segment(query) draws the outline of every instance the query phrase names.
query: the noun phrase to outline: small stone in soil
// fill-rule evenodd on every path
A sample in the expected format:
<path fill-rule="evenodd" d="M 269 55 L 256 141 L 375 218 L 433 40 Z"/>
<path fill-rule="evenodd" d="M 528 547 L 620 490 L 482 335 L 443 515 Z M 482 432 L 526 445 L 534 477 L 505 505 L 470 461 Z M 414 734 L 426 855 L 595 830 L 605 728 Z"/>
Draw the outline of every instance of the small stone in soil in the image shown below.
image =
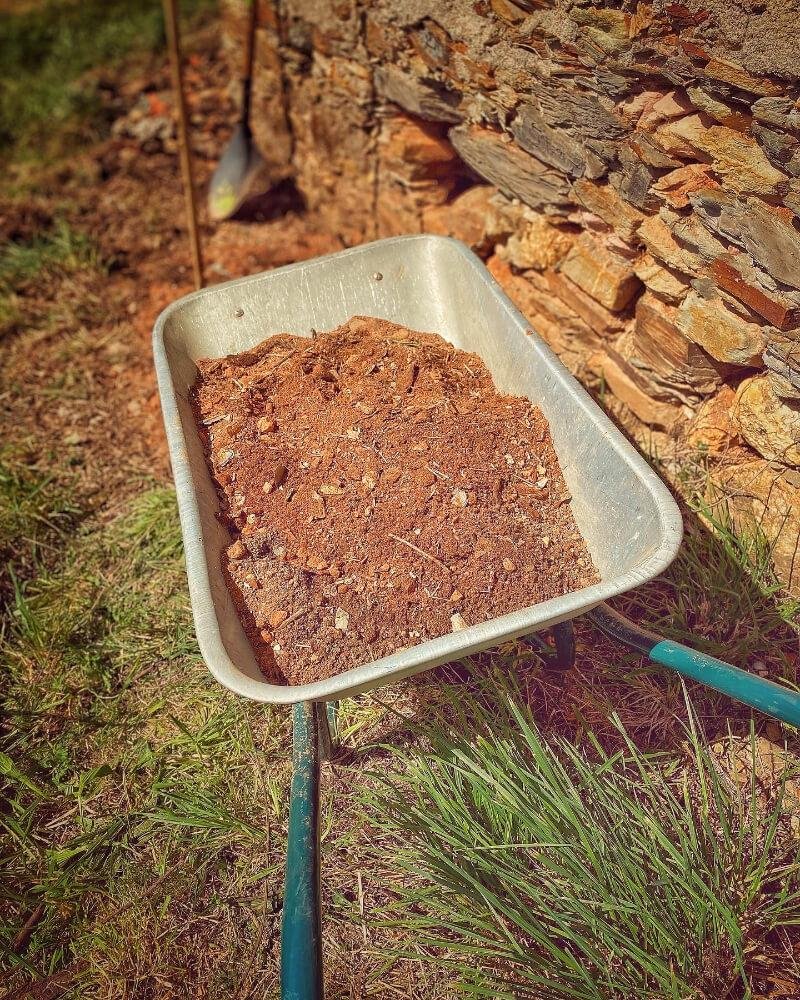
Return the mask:
<path fill-rule="evenodd" d="M 285 465 L 279 464 L 274 470 L 271 475 L 264 483 L 262 489 L 264 493 L 268 494 L 279 488 L 287 478 L 288 471 Z"/>
<path fill-rule="evenodd" d="M 468 628 L 467 622 L 460 613 L 454 613 L 451 617 L 451 628 L 454 633 Z"/>

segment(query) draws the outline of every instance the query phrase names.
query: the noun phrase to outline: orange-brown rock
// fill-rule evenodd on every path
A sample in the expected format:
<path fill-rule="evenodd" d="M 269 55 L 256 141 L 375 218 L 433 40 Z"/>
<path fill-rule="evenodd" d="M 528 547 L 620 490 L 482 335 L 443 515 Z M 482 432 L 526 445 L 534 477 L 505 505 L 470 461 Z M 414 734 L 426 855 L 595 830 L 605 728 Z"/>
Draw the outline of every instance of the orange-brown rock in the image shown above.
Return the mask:
<path fill-rule="evenodd" d="M 516 273 L 496 254 L 487 260 L 487 267 L 509 297 L 528 320 L 533 328 L 559 355 L 562 361 L 575 373 L 586 366 L 588 350 L 600 348 L 601 341 L 597 334 L 560 298 L 551 291 L 546 275 L 531 271 L 524 275 Z"/>
<path fill-rule="evenodd" d="M 619 311 L 627 306 L 643 286 L 635 274 L 630 260 L 611 251 L 585 232 L 576 242 L 560 266 L 561 272 L 603 306 L 612 311 Z"/>
<path fill-rule="evenodd" d="M 688 291 L 690 286 L 682 278 L 678 273 L 658 263 L 652 255 L 644 252 L 633 264 L 635 273 L 649 291 L 670 304 L 676 304 L 680 302 Z"/>
<path fill-rule="evenodd" d="M 638 122 L 638 127 L 647 130 L 652 130 L 663 122 L 679 118 L 691 113 L 692 105 L 686 95 L 673 90 L 661 95 L 645 109 Z"/>
<path fill-rule="evenodd" d="M 492 203 L 492 199 L 497 195 L 495 189 L 487 185 L 476 185 L 445 204 L 424 206 L 422 213 L 423 231 L 441 235 L 450 236 L 460 240 L 479 253 L 491 248 L 494 236 L 498 233 L 498 214 Z"/>
<path fill-rule="evenodd" d="M 670 267 L 684 274 L 693 275 L 698 273 L 699 263 L 694 255 L 676 241 L 671 230 L 664 220 L 658 214 L 647 218 L 639 227 L 638 234 L 652 255 Z"/>
<path fill-rule="evenodd" d="M 523 20 L 527 15 L 526 10 L 519 6 L 508 0 L 490 0 L 491 8 L 496 15 L 509 23 L 516 24 Z"/>
<path fill-rule="evenodd" d="M 463 168 L 455 152 L 443 133 L 445 127 L 397 113 L 384 120 L 379 138 L 377 182 L 378 188 L 377 218 L 380 236 L 388 236 L 423 231 L 423 210 L 427 205 L 444 203 L 459 182 L 459 173 Z"/>
<path fill-rule="evenodd" d="M 679 408 L 671 404 L 657 400 L 643 387 L 634 367 L 612 348 L 594 355 L 590 361 L 593 370 L 599 370 L 605 383 L 612 393 L 632 411 L 636 417 L 644 423 L 657 428 L 668 429 L 673 425 L 680 415 Z"/>
<path fill-rule="evenodd" d="M 711 59 L 702 70 L 707 77 L 718 80 L 754 94 L 765 96 L 782 94 L 785 90 L 782 86 L 764 77 L 757 77 L 749 73 L 740 66 L 726 60 L 716 59 Z"/>
<path fill-rule="evenodd" d="M 600 337 L 609 338 L 619 334 L 624 324 L 618 314 L 606 308 L 562 273 L 549 271 L 544 275 L 549 289 L 576 314 Z"/>
<path fill-rule="evenodd" d="M 723 385 L 716 394 L 705 399 L 698 407 L 692 420 L 687 428 L 686 439 L 689 444 L 713 455 L 722 455 L 733 447 L 742 445 L 742 441 L 732 420 L 731 413 L 736 397 L 735 390 L 727 385 Z"/>
<path fill-rule="evenodd" d="M 742 437 L 763 457 L 787 465 L 800 466 L 800 390 L 792 391 L 791 385 L 779 376 L 771 373 L 750 378 L 743 381 L 737 390 L 735 403 L 732 410 L 732 420 Z"/>
<path fill-rule="evenodd" d="M 601 184 L 585 179 L 578 179 L 573 186 L 573 193 L 579 202 L 609 225 L 624 241 L 634 244 L 638 242 L 636 233 L 640 225 L 645 218 L 645 214 L 623 200 L 615 189 L 607 184 Z"/>
<path fill-rule="evenodd" d="M 689 164 L 670 172 L 658 179 L 652 186 L 652 190 L 661 197 L 673 208 L 685 208 L 689 203 L 689 193 L 696 190 L 702 190 L 719 186 L 711 175 L 712 169 L 710 165 Z"/>
<path fill-rule="evenodd" d="M 575 242 L 575 233 L 561 226 L 554 225 L 549 218 L 524 207 L 518 216 L 514 232 L 510 236 L 506 244 L 498 249 L 500 256 L 520 270 L 543 270 L 554 267 L 564 258 Z"/>
<path fill-rule="evenodd" d="M 670 390 L 670 394 L 685 400 L 687 395 L 706 395 L 715 391 L 721 384 L 721 365 L 715 361 L 696 343 L 688 339 L 677 325 L 677 309 L 662 302 L 650 293 L 645 293 L 637 302 L 632 344 L 636 357 L 654 373 L 659 383 Z"/>
<path fill-rule="evenodd" d="M 777 192 L 778 185 L 788 180 L 787 175 L 772 166 L 756 139 L 724 126 L 705 124 L 700 115 L 693 115 L 664 125 L 656 132 L 656 138 L 664 142 L 668 151 L 688 158 L 700 153 L 710 158 L 716 171 L 730 189 L 738 193 L 773 194 Z"/>
<path fill-rule="evenodd" d="M 380 153 L 382 168 L 393 173 L 407 184 L 418 182 L 433 182 L 428 196 L 430 200 L 444 202 L 459 172 L 457 154 L 439 126 L 403 115 L 394 115 L 387 119 L 381 134 Z"/>
<path fill-rule="evenodd" d="M 725 363 L 746 366 L 760 366 L 762 354 L 767 342 L 766 334 L 760 325 L 746 321 L 726 307 L 720 299 L 706 300 L 695 292 L 690 292 L 676 313 L 676 324 L 688 339 L 704 348 L 713 358 Z"/>
<path fill-rule="evenodd" d="M 723 463 L 716 468 L 708 493 L 711 509 L 718 519 L 723 519 L 725 511 L 732 516 L 736 530 L 747 535 L 761 533 L 768 543 L 770 558 L 776 574 L 792 595 L 800 597 L 800 504 L 796 501 L 800 493 L 800 472 L 760 459 L 731 465 Z"/>
<path fill-rule="evenodd" d="M 768 322 L 782 331 L 800 326 L 800 303 L 794 302 L 779 292 L 766 290 L 758 281 L 751 263 L 745 255 L 728 255 L 719 257 L 711 264 L 710 273 L 718 287 L 728 292 L 755 312 L 764 317 Z"/>

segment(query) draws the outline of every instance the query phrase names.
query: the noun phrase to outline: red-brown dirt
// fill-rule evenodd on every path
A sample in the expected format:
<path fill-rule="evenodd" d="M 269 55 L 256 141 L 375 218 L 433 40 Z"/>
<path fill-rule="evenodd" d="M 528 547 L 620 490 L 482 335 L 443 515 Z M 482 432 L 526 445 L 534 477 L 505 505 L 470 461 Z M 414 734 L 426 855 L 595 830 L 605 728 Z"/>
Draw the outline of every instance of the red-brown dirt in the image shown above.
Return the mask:
<path fill-rule="evenodd" d="M 223 557 L 229 583 L 264 672 L 272 679 L 298 684 L 325 678 L 407 647 L 588 585 L 598 579 L 571 513 L 569 498 L 542 413 L 527 399 L 498 394 L 480 357 L 456 349 L 436 335 L 412 331 L 385 321 L 358 317 L 331 332 L 307 338 L 279 334 L 243 354 L 201 361 L 193 397 L 212 473 L 219 487 L 223 512 L 237 537 Z"/>

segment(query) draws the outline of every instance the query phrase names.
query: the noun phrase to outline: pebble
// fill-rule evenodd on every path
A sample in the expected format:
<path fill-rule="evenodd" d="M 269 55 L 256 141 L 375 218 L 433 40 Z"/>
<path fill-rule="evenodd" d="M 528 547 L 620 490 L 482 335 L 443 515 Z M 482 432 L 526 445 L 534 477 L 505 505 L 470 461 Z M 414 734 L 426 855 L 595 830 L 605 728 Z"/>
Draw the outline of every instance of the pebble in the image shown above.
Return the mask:
<path fill-rule="evenodd" d="M 451 630 L 455 632 L 463 630 L 469 627 L 463 616 L 459 613 L 454 613 L 451 617 Z"/>
<path fill-rule="evenodd" d="M 247 551 L 241 540 L 237 540 L 228 548 L 228 555 L 230 560 L 235 561 L 243 559 L 246 555 Z"/>
<path fill-rule="evenodd" d="M 263 485 L 263 492 L 268 494 L 272 492 L 280 486 L 286 480 L 288 473 L 286 466 L 281 464 L 277 466 L 271 476 Z"/>
<path fill-rule="evenodd" d="M 395 483 L 402 477 L 402 469 L 398 466 L 388 466 L 383 472 L 381 476 L 381 480 L 390 483 Z"/>
<path fill-rule="evenodd" d="M 260 433 L 269 433 L 274 432 L 277 428 L 277 422 L 271 417 L 266 416 L 260 418 L 257 422 L 257 428 Z"/>
<path fill-rule="evenodd" d="M 463 599 L 463 595 L 460 591 L 456 589 L 450 594 L 449 601 L 452 603 L 457 603 Z"/>
<path fill-rule="evenodd" d="M 514 572 L 516 568 L 512 560 L 508 558 L 504 558 L 502 562 L 504 569 L 508 572 Z"/>
<path fill-rule="evenodd" d="M 468 500 L 467 493 L 461 489 L 456 489 L 452 495 L 452 503 L 457 506 L 464 508 L 468 505 Z"/>
<path fill-rule="evenodd" d="M 288 613 L 281 609 L 279 609 L 272 612 L 268 617 L 268 622 L 272 628 L 276 628 L 288 618 Z"/>
<path fill-rule="evenodd" d="M 349 624 L 349 615 L 345 610 L 339 607 L 335 609 L 334 623 L 334 627 L 341 632 L 346 632 Z"/>

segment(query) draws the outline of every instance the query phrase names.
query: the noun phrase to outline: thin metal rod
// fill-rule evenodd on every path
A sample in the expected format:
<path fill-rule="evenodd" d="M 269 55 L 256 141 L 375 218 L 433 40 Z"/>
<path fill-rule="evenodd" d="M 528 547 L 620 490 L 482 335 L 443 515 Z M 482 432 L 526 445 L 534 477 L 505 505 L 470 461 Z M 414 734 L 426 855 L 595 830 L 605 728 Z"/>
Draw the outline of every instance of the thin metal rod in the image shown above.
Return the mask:
<path fill-rule="evenodd" d="M 172 80 L 176 103 L 178 123 L 178 137 L 182 178 L 186 208 L 187 225 L 192 257 L 194 283 L 197 289 L 202 288 L 204 283 L 202 254 L 199 236 L 191 154 L 189 143 L 188 120 L 184 91 L 181 61 L 179 25 L 177 9 L 177 0 L 163 0 L 164 17 L 171 68 Z"/>
<path fill-rule="evenodd" d="M 307 702 L 294 705 L 293 715 L 294 767 L 291 789 L 286 870 L 281 936 L 281 995 L 284 1000 L 321 1000 L 323 992 L 322 952 L 319 883 L 319 739 L 320 721 L 326 706 Z"/>
<path fill-rule="evenodd" d="M 319 733 L 319 756 L 321 761 L 332 761 L 338 748 L 337 718 L 336 720 L 338 702 L 329 702 L 327 703 L 317 703 L 317 713 Z"/>

